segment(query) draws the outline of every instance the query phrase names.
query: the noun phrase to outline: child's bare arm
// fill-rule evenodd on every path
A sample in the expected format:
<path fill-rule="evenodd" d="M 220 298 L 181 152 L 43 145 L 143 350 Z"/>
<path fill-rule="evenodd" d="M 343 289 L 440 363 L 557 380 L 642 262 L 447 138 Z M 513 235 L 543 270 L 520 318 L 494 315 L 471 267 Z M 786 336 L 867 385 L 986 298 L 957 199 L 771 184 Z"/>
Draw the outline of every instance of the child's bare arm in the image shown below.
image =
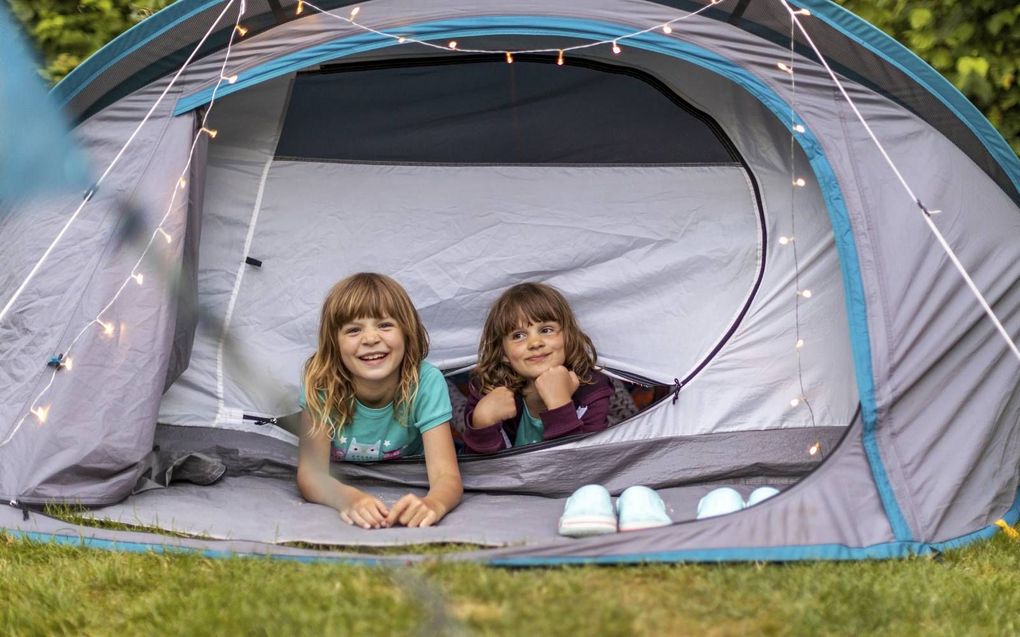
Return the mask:
<path fill-rule="evenodd" d="M 460 502 L 463 490 L 449 423 L 447 422 L 426 431 L 422 436 L 426 465 L 430 488 L 428 494 L 424 498 L 411 494 L 407 494 L 395 503 L 386 518 L 388 525 L 399 523 L 409 527 L 422 527 L 434 525 Z"/>
<path fill-rule="evenodd" d="M 329 469 L 330 439 L 325 427 L 313 427 L 311 418 L 306 410 L 301 417 L 297 479 L 298 488 L 304 498 L 308 501 L 329 506 L 337 510 L 343 520 L 349 524 L 355 524 L 364 528 L 379 528 L 385 525 L 388 510 L 381 501 L 358 489 L 341 483 L 330 475 Z"/>

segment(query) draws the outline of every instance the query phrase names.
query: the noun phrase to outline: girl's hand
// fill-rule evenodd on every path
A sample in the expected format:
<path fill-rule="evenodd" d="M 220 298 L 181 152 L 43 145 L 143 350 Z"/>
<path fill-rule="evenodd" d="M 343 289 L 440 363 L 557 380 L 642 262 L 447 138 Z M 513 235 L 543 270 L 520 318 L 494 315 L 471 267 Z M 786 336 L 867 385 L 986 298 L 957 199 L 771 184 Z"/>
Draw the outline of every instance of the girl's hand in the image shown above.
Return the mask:
<path fill-rule="evenodd" d="M 486 395 L 476 405 L 472 418 L 471 426 L 476 429 L 492 426 L 508 419 L 514 418 L 517 414 L 514 394 L 508 387 L 498 387 Z"/>
<path fill-rule="evenodd" d="M 360 526 L 365 529 L 378 528 L 390 525 L 386 522 L 389 511 L 381 500 L 358 490 L 350 499 L 345 507 L 340 510 L 340 518 L 348 524 Z"/>
<path fill-rule="evenodd" d="M 387 527 L 397 523 L 410 527 L 425 527 L 434 525 L 445 515 L 446 510 L 440 503 L 428 497 L 421 497 L 409 493 L 396 502 L 386 518 Z"/>
<path fill-rule="evenodd" d="M 561 365 L 550 368 L 535 379 L 534 384 L 537 391 L 547 409 L 555 409 L 572 401 L 572 397 L 580 385 L 577 374 Z"/>

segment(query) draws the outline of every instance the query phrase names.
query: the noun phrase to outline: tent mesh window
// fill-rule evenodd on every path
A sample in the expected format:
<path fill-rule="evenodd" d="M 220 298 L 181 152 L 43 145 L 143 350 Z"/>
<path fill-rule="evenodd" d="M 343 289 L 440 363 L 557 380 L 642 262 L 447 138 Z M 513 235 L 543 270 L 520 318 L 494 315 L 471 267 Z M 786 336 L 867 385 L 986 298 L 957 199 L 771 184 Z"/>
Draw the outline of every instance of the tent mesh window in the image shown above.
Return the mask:
<path fill-rule="evenodd" d="M 557 66 L 553 58 L 523 57 L 512 64 L 488 56 L 440 60 L 422 60 L 391 63 L 337 65 L 323 70 L 297 74 L 276 157 L 318 161 L 432 164 L 720 165 L 738 162 L 731 145 L 712 120 L 648 76 L 599 64 Z"/>

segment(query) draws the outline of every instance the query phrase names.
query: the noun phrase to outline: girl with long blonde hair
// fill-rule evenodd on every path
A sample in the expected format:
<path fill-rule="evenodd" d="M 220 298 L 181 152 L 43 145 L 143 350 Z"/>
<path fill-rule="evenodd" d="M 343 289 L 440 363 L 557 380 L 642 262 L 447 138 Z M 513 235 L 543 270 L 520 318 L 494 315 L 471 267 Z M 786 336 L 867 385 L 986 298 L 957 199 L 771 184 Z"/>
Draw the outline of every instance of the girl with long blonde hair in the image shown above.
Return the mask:
<path fill-rule="evenodd" d="M 367 528 L 381 528 L 399 524 L 414 527 L 434 525 L 459 503 L 463 491 L 450 428 L 452 409 L 442 373 L 424 360 L 429 348 L 428 335 L 406 291 L 393 279 L 377 273 L 359 273 L 343 279 L 330 290 L 322 308 L 317 349 L 305 365 L 300 403 L 303 408 L 297 483 L 306 500 L 334 507 L 345 522 Z M 332 478 L 329 469 L 330 461 L 369 462 L 424 454 L 430 489 L 424 497 L 409 493 L 390 507 L 368 493 Z"/>

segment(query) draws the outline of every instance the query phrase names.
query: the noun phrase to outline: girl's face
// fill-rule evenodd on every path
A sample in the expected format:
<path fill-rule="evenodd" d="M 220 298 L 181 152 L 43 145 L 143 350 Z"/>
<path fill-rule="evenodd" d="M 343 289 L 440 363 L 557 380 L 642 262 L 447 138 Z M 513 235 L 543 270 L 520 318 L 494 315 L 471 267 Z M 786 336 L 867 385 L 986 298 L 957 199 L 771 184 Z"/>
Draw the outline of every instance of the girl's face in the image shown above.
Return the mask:
<path fill-rule="evenodd" d="M 565 340 L 561 325 L 558 321 L 542 321 L 540 322 L 530 322 L 525 326 L 519 327 L 503 338 L 504 359 L 517 374 L 531 382 L 547 370 L 565 364 Z"/>
<path fill-rule="evenodd" d="M 341 361 L 354 379 L 375 384 L 381 384 L 398 380 L 405 349 L 404 333 L 397 321 L 388 316 L 378 318 L 359 318 L 343 324 L 340 329 L 339 338 Z"/>

